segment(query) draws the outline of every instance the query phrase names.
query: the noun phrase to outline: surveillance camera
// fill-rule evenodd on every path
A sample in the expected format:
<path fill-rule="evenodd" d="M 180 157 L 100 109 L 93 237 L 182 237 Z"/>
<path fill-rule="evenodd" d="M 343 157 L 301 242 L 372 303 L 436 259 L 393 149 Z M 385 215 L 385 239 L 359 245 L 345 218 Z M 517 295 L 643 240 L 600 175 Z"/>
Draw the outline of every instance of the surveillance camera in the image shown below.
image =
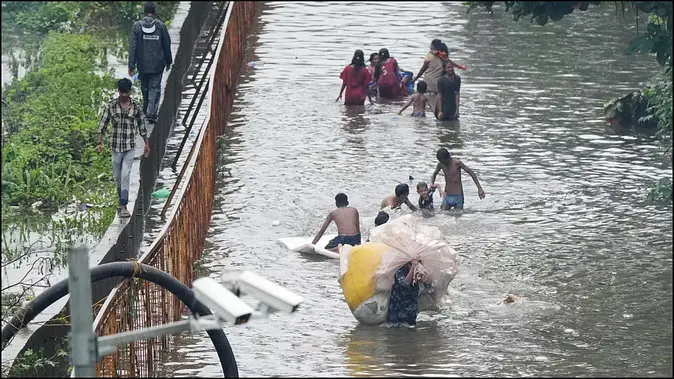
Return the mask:
<path fill-rule="evenodd" d="M 303 299 L 299 296 L 285 288 L 249 271 L 245 271 L 237 277 L 237 289 L 246 294 L 253 296 L 269 307 L 273 309 L 289 313 L 295 312 Z"/>
<path fill-rule="evenodd" d="M 220 318 L 231 324 L 243 324 L 247 322 L 254 311 L 251 307 L 230 291 L 212 278 L 203 277 L 196 280 L 192 283 L 192 288 L 196 299 L 210 309 Z"/>

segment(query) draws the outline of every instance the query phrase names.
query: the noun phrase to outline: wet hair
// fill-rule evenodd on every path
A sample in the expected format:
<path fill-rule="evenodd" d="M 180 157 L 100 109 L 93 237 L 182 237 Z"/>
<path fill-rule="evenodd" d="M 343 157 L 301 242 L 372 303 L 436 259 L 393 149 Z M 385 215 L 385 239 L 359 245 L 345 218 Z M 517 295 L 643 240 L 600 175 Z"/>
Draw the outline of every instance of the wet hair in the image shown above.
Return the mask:
<path fill-rule="evenodd" d="M 390 54 L 387 48 L 383 48 L 379 50 L 380 60 L 382 61 L 386 61 L 389 57 L 390 59 Z"/>
<path fill-rule="evenodd" d="M 419 81 L 417 84 L 417 92 L 421 93 L 425 93 L 427 90 L 427 83 L 423 81 Z"/>
<path fill-rule="evenodd" d="M 439 162 L 446 162 L 450 160 L 451 159 L 451 155 L 449 151 L 445 148 L 441 148 L 437 151 L 436 155 L 436 159 L 437 158 Z"/>
<path fill-rule="evenodd" d="M 117 85 L 118 91 L 122 93 L 127 93 L 131 92 L 132 86 L 132 81 L 127 78 L 123 78 L 119 80 L 118 79 Z"/>
<path fill-rule="evenodd" d="M 435 39 L 431 42 L 431 46 L 437 51 L 442 51 L 442 46 L 443 44 L 440 39 Z"/>
<path fill-rule="evenodd" d="M 354 53 L 351 64 L 353 65 L 356 70 L 359 70 L 360 68 L 365 67 L 364 54 L 362 50 L 358 49 Z"/>
<path fill-rule="evenodd" d="M 428 186 L 426 182 L 419 182 L 416 187 L 418 191 L 419 190 L 424 189 L 428 189 Z"/>
<path fill-rule="evenodd" d="M 368 61 L 371 63 L 372 63 L 375 57 L 379 55 L 377 52 L 373 52 L 375 53 L 371 53 Z"/>
<path fill-rule="evenodd" d="M 389 219 L 389 215 L 385 212 L 384 211 L 380 211 L 374 220 L 375 226 L 379 226 L 386 223 Z"/>
<path fill-rule="evenodd" d="M 445 52 L 449 57 L 449 53 L 448 46 L 444 43 L 442 43 L 438 46 L 440 47 L 439 51 Z"/>
<path fill-rule="evenodd" d="M 335 197 L 335 203 L 337 207 L 344 207 L 348 205 L 348 198 L 346 194 L 342 193 L 338 193 Z"/>
<path fill-rule="evenodd" d="M 407 184 L 403 183 L 398 185 L 395 188 L 395 196 L 398 197 L 409 195 L 409 187 Z"/>
<path fill-rule="evenodd" d="M 144 5 L 144 10 L 145 14 L 153 14 L 153 16 L 156 12 L 156 6 L 154 2 L 146 2 Z"/>
<path fill-rule="evenodd" d="M 379 54 L 378 54 L 380 58 L 379 64 L 376 66 L 375 70 L 374 81 L 377 82 L 381 74 L 383 65 L 386 60 L 390 58 L 390 56 L 389 52 L 387 48 L 383 48 L 379 50 Z"/>

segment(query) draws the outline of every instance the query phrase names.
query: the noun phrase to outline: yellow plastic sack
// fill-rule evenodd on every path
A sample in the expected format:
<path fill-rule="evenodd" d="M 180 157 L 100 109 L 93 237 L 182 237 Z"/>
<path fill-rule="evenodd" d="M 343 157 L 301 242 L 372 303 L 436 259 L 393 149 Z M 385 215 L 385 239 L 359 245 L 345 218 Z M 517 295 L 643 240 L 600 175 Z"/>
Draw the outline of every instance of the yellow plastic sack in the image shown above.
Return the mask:
<path fill-rule="evenodd" d="M 341 253 L 341 257 L 345 264 L 343 268 L 345 272 L 342 277 L 342 286 L 345 299 L 349 307 L 352 312 L 362 303 L 373 296 L 375 292 L 375 287 L 374 275 L 380 266 L 382 253 L 388 249 L 388 246 L 382 243 L 368 243 L 354 247 L 344 248 Z"/>

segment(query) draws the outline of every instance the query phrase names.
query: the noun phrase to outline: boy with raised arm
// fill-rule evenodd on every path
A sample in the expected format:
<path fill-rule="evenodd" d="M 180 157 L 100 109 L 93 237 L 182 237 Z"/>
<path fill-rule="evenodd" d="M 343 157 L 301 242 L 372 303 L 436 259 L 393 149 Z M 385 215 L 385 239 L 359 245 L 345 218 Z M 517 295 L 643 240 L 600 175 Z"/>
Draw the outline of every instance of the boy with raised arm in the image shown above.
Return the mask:
<path fill-rule="evenodd" d="M 318 233 L 312 242 L 314 246 L 321 238 L 332 221 L 336 224 L 338 232 L 338 236 L 331 240 L 324 248 L 337 253 L 338 246 L 347 244 L 354 246 L 361 244 L 361 238 L 359 222 L 359 214 L 357 209 L 348 206 L 348 197 L 343 193 L 338 193 L 335 197 L 335 203 L 338 208 L 330 212 Z"/>
<path fill-rule="evenodd" d="M 447 210 L 454 208 L 457 209 L 463 209 L 464 205 L 464 200 L 463 189 L 461 179 L 461 170 L 463 170 L 471 176 L 478 189 L 478 195 L 480 199 L 484 199 L 485 195 L 477 177 L 473 171 L 457 159 L 453 159 L 447 149 L 441 148 L 436 152 L 436 157 L 439 162 L 431 178 L 431 184 L 434 184 L 438 173 L 442 170 L 445 177 L 445 194 L 443 198 L 441 208 Z"/>

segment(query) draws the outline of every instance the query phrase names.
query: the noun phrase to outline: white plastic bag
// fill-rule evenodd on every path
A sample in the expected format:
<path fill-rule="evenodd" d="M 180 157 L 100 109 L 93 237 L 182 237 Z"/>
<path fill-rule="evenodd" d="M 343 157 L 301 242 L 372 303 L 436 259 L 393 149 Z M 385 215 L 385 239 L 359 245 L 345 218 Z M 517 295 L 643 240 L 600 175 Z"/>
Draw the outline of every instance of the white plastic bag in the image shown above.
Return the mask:
<path fill-rule="evenodd" d="M 448 286 L 458 273 L 458 254 L 448 243 L 438 228 L 421 224 L 420 220 L 411 215 L 406 215 L 384 225 L 383 229 L 374 236 L 373 242 L 383 242 L 393 250 L 388 254 L 383 255 L 380 268 L 375 275 L 378 289 L 389 288 L 389 293 L 393 284 L 395 272 L 413 259 L 419 260 L 425 269 L 429 271 L 429 277 L 432 283 L 431 289 L 423 289 L 418 310 L 438 309 L 444 301 Z"/>
<path fill-rule="evenodd" d="M 380 324 L 386 321 L 389 300 L 396 271 L 414 259 L 419 260 L 421 264 L 420 269 L 426 271 L 432 287 L 421 289 L 417 311 L 438 310 L 444 302 L 449 284 L 458 273 L 458 254 L 448 243 L 437 227 L 422 225 L 419 220 L 412 215 L 405 215 L 376 228 L 376 233 L 371 234 L 371 243 L 382 243 L 387 246 L 378 253 L 381 257 L 380 261 L 371 279 L 373 286 L 370 298 L 355 306 L 352 300 L 352 312 L 358 321 L 365 324 Z M 340 261 L 340 273 L 342 279 L 349 268 L 351 250 L 343 251 Z M 368 244 L 357 247 L 360 254 L 368 250 Z M 374 245 L 370 251 L 375 254 Z M 360 267 L 353 267 L 355 271 Z"/>

